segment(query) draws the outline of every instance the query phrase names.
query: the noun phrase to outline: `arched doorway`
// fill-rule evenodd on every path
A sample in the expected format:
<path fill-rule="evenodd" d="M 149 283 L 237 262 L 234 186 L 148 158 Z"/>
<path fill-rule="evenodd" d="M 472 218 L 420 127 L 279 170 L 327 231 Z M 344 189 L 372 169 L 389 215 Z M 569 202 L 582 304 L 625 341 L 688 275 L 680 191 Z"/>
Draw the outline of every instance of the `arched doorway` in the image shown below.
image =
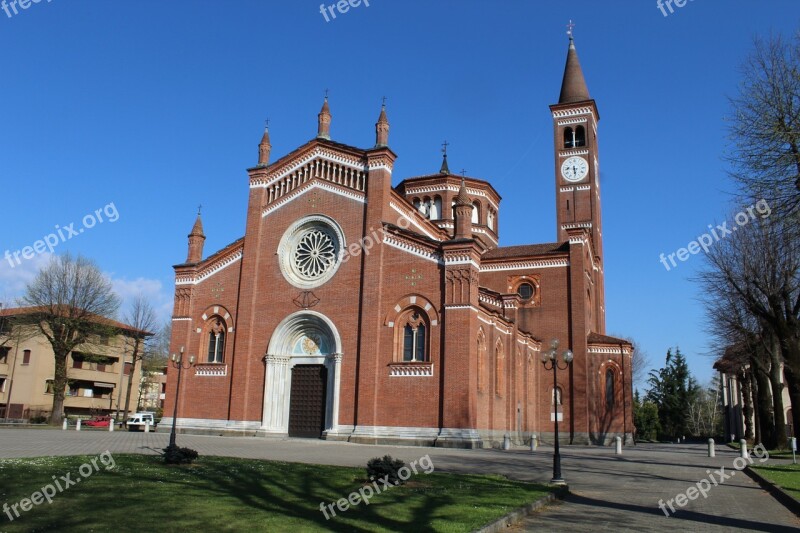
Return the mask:
<path fill-rule="evenodd" d="M 338 420 L 340 373 L 342 354 L 341 341 L 337 329 L 327 317 L 317 312 L 307 310 L 295 313 L 285 318 L 274 331 L 265 358 L 266 365 L 263 418 L 261 431 L 266 434 L 285 435 L 303 437 L 320 437 L 327 431 L 336 431 Z"/>

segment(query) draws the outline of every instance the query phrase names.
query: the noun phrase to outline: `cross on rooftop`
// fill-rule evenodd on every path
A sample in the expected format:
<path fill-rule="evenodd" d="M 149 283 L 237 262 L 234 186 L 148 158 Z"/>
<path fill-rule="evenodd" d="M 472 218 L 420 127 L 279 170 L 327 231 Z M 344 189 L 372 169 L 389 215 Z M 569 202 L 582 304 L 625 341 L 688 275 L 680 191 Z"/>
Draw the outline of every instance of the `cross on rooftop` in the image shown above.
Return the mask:
<path fill-rule="evenodd" d="M 573 30 L 575 26 L 575 25 L 571 19 L 570 20 L 567 26 L 567 35 L 571 37 L 573 36 Z"/>
<path fill-rule="evenodd" d="M 447 147 L 451 144 L 446 141 L 445 140 L 442 144 L 442 152 L 446 157 L 447 153 Z"/>

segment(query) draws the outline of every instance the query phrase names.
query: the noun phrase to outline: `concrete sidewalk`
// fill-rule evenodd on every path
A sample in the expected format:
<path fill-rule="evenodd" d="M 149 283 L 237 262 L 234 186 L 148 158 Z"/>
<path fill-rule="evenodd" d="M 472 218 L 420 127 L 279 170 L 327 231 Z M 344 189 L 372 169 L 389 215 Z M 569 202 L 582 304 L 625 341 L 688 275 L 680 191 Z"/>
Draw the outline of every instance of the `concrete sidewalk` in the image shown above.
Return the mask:
<path fill-rule="evenodd" d="M 800 531 L 800 521 L 745 474 L 734 470 L 735 452 L 720 446 L 714 459 L 707 458 L 704 445 L 641 445 L 625 448 L 623 457 L 614 456 L 610 448 L 562 446 L 562 470 L 573 494 L 567 500 L 529 518 L 513 530 L 518 531 L 536 530 L 577 532 L 605 530 L 624 531 L 767 531 L 771 532 Z M 429 454 L 437 471 L 500 474 L 519 480 L 547 483 L 552 476 L 552 448 L 542 447 L 535 453 L 523 450 L 469 450 L 392 446 L 374 446 L 306 439 L 266 439 L 178 435 L 178 445 L 196 449 L 200 454 L 359 467 L 364 467 L 369 458 L 389 454 L 408 462 Z M 71 431 L 27 429 L 0 429 L 0 459 L 57 455 L 98 454 L 102 452 L 158 454 L 168 443 L 168 434 L 95 431 Z M 668 518 L 658 507 L 659 501 L 673 499 L 722 466 L 731 477 L 684 507 Z"/>

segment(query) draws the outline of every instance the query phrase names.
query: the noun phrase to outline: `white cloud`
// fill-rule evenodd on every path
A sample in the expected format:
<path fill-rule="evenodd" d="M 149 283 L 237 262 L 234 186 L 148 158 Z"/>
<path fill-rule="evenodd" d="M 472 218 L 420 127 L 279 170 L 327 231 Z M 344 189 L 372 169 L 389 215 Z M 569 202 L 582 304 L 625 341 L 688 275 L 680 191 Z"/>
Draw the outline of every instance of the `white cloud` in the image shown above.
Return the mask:
<path fill-rule="evenodd" d="M 29 260 L 23 260 L 19 265 L 14 261 L 14 267 L 6 260 L 0 261 L 0 302 L 7 306 L 16 306 L 16 300 L 24 294 L 26 285 L 32 281 L 40 269 L 50 262 L 52 255 L 48 252 L 35 256 Z"/>

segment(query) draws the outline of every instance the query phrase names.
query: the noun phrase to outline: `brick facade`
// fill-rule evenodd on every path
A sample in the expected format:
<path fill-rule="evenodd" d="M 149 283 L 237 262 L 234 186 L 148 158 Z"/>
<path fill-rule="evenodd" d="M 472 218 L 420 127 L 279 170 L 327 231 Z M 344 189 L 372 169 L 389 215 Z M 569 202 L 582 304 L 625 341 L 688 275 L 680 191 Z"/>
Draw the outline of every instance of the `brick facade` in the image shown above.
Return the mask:
<path fill-rule="evenodd" d="M 182 431 L 286 436 L 290 417 L 300 417 L 302 398 L 291 398 L 291 375 L 296 364 L 326 366 L 323 438 L 372 443 L 382 442 L 471 447 L 498 445 L 506 434 L 521 444 L 537 433 L 545 442 L 552 437 L 553 374 L 542 367 L 542 354 L 550 349 L 550 339 L 560 339 L 559 355 L 568 347 L 575 354 L 570 369 L 559 372 L 561 436 L 565 443 L 606 443 L 616 435 L 632 435 L 630 342 L 605 336 L 605 320 L 596 105 L 589 97 L 571 40 L 561 98 L 552 108 L 558 243 L 499 247 L 499 194 L 488 181 L 449 174 L 446 157 L 439 173 L 404 180 L 392 187 L 395 155 L 388 146 L 389 124 L 384 108 L 376 125 L 376 147 L 361 149 L 330 140 L 332 118 L 327 98 L 319 116 L 317 137 L 271 164 L 269 135 L 266 131 L 259 147 L 258 165 L 248 170 L 250 193 L 244 238 L 203 259 L 203 228 L 199 217 L 190 235 L 188 261 L 177 266 L 172 350 L 196 355 L 199 363 L 182 375 L 177 424 Z M 162 427 L 169 427 L 175 402 L 175 370 L 170 368 Z"/>

